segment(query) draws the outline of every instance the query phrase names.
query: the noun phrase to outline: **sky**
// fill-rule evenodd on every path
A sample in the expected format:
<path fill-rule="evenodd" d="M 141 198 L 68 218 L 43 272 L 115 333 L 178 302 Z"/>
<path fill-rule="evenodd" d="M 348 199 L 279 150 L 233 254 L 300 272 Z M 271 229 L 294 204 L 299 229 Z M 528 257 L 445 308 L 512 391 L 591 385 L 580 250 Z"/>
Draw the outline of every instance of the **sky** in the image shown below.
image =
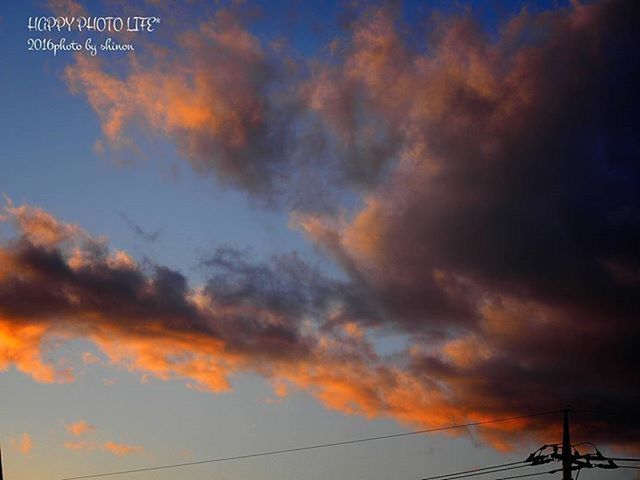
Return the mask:
<path fill-rule="evenodd" d="M 5 0 L 0 7 L 0 344 L 0 433 L 5 479 L 53 479 L 247 454 L 552 411 L 571 405 L 573 440 L 594 442 L 603 453 L 640 457 L 639 381 L 640 223 L 638 3 L 632 0 L 562 1 L 233 1 Z M 543 444 L 561 442 L 561 416 L 549 415 L 462 429 L 296 453 L 110 477 L 148 479 L 419 479 L 432 475 L 520 460 Z M 29 18 L 159 17 L 152 31 L 78 31 L 79 22 L 64 31 L 29 31 Z M 134 50 L 45 51 L 43 41 L 102 45 L 107 39 Z M 580 478 L 637 479 L 636 470 L 582 471 Z"/>

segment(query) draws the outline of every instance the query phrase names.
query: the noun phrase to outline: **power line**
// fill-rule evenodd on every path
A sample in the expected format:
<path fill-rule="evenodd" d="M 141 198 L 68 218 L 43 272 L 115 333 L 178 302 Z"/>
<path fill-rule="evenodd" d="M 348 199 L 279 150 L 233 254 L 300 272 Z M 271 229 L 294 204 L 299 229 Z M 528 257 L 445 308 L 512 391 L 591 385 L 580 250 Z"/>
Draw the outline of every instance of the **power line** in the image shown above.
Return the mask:
<path fill-rule="evenodd" d="M 490 469 L 505 467 L 519 464 L 525 461 L 516 461 L 516 462 L 484 467 L 462 471 L 434 476 L 424 478 L 421 480 L 433 480 L 443 478 L 447 478 L 463 474 L 478 472 L 484 470 L 492 470 Z"/>
<path fill-rule="evenodd" d="M 604 456 L 593 442 L 582 442 L 572 445 L 570 441 L 569 416 L 570 408 L 561 409 L 563 416 L 562 444 L 545 444 L 521 462 L 483 467 L 452 473 L 424 478 L 423 480 L 461 480 L 469 477 L 484 476 L 503 471 L 507 471 L 527 467 L 539 466 L 553 461 L 562 462 L 562 468 L 549 471 L 503 477 L 495 480 L 516 479 L 560 472 L 563 473 L 563 480 L 572 480 L 571 472 L 577 470 L 576 480 L 583 468 L 594 468 L 613 469 L 622 468 L 640 470 L 640 466 L 630 465 L 618 465 L 613 461 L 640 462 L 640 458 L 609 458 Z M 580 454 L 577 448 L 583 445 L 589 445 L 594 449 L 595 453 Z"/>
<path fill-rule="evenodd" d="M 534 473 L 519 475 L 506 477 L 502 477 L 494 480 L 509 480 L 519 478 L 529 477 L 534 476 L 546 474 L 550 474 L 557 473 L 562 471 L 562 469 L 554 469 L 556 470 L 551 470 L 547 471 Z"/>
<path fill-rule="evenodd" d="M 527 464 L 525 465 L 513 466 L 509 467 L 496 469 L 482 472 L 471 473 L 463 475 L 446 477 L 444 480 L 457 480 L 462 478 L 471 477 L 482 475 L 486 475 L 500 472 L 505 471 L 526 467 L 530 467 L 532 466 Z"/>
<path fill-rule="evenodd" d="M 79 476 L 62 478 L 61 480 L 79 480 L 84 479 L 128 474 L 191 466 L 204 464 L 246 459 L 258 457 L 276 455 L 344 445 L 368 442 L 378 440 L 389 439 L 456 429 L 527 418 L 550 415 L 559 413 L 559 410 L 552 411 L 540 412 L 523 415 L 488 420 L 413 431 L 344 441 L 312 445 L 285 449 L 253 453 L 241 455 L 181 463 L 172 464 L 134 469 L 115 471 Z"/>

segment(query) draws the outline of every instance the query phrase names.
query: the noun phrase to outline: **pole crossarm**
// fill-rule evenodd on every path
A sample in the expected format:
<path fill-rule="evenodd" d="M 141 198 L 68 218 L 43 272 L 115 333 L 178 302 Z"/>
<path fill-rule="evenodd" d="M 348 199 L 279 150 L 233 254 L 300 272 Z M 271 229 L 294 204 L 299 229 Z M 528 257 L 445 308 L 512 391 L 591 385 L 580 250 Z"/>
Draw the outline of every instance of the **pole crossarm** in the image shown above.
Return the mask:
<path fill-rule="evenodd" d="M 572 474 L 576 472 L 575 480 L 577 479 L 581 470 L 586 469 L 599 468 L 609 470 L 621 468 L 640 469 L 640 466 L 619 464 L 615 462 L 639 462 L 640 458 L 627 458 L 607 457 L 593 443 L 586 441 L 575 444 L 571 443 L 569 419 L 570 407 L 554 413 L 563 413 L 563 426 L 562 443 L 547 444 L 543 445 L 529 455 L 526 459 L 505 464 L 481 467 L 423 478 L 422 480 L 458 480 L 463 478 L 480 476 L 484 477 L 501 472 L 530 467 L 536 467 L 555 462 L 560 462 L 562 467 L 546 471 L 539 471 L 497 478 L 493 480 L 508 480 L 562 472 L 562 480 L 574 480 Z M 581 452 L 577 447 L 589 446 L 593 450 L 586 453 Z"/>
<path fill-rule="evenodd" d="M 611 457 L 606 456 L 598 449 L 596 445 L 590 442 L 581 442 L 574 445 L 570 444 L 569 415 L 570 409 L 565 409 L 563 421 L 563 442 L 560 444 L 545 444 L 528 456 L 525 462 L 533 466 L 551 462 L 562 462 L 562 466 L 563 480 L 573 480 L 571 473 L 586 469 L 598 468 L 607 470 L 611 470 L 621 468 L 628 468 L 624 465 L 618 465 L 615 461 L 638 461 L 639 459 L 627 459 Z M 586 453 L 582 453 L 576 448 L 584 445 L 592 447 L 593 451 Z"/>

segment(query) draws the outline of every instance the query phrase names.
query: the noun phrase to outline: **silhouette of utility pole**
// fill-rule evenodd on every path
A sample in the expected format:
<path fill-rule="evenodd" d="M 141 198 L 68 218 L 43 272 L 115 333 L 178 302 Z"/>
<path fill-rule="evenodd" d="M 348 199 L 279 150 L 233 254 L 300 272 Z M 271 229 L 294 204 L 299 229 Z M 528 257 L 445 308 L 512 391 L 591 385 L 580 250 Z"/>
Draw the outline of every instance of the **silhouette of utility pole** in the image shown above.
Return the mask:
<path fill-rule="evenodd" d="M 563 429 L 562 452 L 562 471 L 563 473 L 562 480 L 572 480 L 572 475 L 571 475 L 573 459 L 571 449 L 569 422 L 569 409 L 565 408 L 563 411 Z"/>
<path fill-rule="evenodd" d="M 0 447 L 0 480 L 2 480 L 4 479 L 3 475 L 2 462 L 2 456 L 1 445 Z"/>
<path fill-rule="evenodd" d="M 572 445 L 570 438 L 569 416 L 570 408 L 566 408 L 562 410 L 563 414 L 563 435 L 561 444 L 550 444 L 544 445 L 534 452 L 530 454 L 524 463 L 530 463 L 531 466 L 543 465 L 551 462 L 561 462 L 562 468 L 546 473 L 562 472 L 562 480 L 573 480 L 572 475 L 572 471 L 579 471 L 584 468 L 590 469 L 593 468 L 612 469 L 623 468 L 636 468 L 626 465 L 618 466 L 614 460 L 627 461 L 640 461 L 635 459 L 608 458 L 603 455 L 593 443 L 589 442 L 582 442 L 576 445 Z M 578 451 L 577 447 L 585 444 L 591 446 L 595 452 L 583 454 Z"/>

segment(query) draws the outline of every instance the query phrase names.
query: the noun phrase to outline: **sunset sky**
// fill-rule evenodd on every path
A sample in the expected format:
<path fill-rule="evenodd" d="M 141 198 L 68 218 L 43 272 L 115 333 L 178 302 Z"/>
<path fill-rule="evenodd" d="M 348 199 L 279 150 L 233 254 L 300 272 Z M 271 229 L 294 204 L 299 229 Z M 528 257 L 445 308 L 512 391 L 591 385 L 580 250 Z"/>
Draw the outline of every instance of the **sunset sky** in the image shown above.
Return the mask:
<path fill-rule="evenodd" d="M 556 410 L 572 404 L 573 440 L 594 442 L 605 453 L 640 457 L 640 266 L 639 3 L 634 0 L 565 1 L 340 1 L 4 0 L 0 7 L 0 401 L 0 438 L 6 480 L 56 479 L 290 448 Z M 551 415 L 452 431 L 275 456 L 110 477 L 127 479 L 312 480 L 418 480 L 427 476 L 523 459 L 540 445 L 561 441 L 561 416 Z M 154 32 L 29 32 L 28 18 L 73 17 L 160 17 Z M 101 43 L 108 38 L 135 51 L 29 52 L 29 38 Z M 579 479 L 638 479 L 637 470 L 586 471 Z"/>

